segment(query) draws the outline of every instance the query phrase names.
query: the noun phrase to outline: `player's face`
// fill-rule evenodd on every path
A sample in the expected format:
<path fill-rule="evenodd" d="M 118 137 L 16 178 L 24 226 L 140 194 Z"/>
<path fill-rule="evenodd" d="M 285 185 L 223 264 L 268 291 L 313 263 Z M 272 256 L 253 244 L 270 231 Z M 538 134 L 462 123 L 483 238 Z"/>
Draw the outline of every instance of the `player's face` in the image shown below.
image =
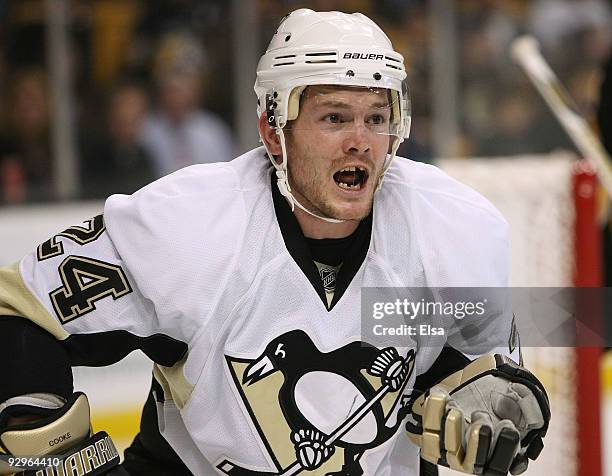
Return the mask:
<path fill-rule="evenodd" d="M 286 126 L 289 178 L 292 190 L 298 201 L 315 213 L 342 220 L 361 220 L 368 215 L 372 207 L 373 197 L 392 138 L 389 134 L 390 109 L 386 90 L 373 91 L 362 88 L 344 88 L 324 86 L 312 86 L 307 88 L 303 94 L 298 118 Z"/>

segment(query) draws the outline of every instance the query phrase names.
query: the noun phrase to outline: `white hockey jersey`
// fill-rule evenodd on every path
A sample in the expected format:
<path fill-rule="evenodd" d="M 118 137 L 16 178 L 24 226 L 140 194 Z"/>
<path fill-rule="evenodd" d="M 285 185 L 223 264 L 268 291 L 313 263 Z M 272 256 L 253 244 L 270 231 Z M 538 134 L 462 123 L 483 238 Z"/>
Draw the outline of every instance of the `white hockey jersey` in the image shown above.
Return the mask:
<path fill-rule="evenodd" d="M 191 166 L 159 180 L 130 196 L 114 195 L 107 200 L 103 215 L 56 235 L 0 277 L 13 292 L 0 295 L 0 310 L 27 317 L 63 341 L 71 340 L 78 365 L 111 363 L 137 346 L 157 362 L 154 374 L 164 391 L 158 409 L 160 431 L 195 475 L 326 474 L 343 469 L 377 476 L 418 474 L 418 451 L 404 435 L 402 420 L 416 375 L 427 371 L 445 345 L 451 345 L 467 355 L 484 352 L 482 346 L 507 348 L 512 318 L 511 312 L 502 313 L 494 324 L 467 341 L 448 335 L 430 336 L 427 342 L 383 349 L 364 341 L 360 322 L 362 287 L 506 286 L 509 262 L 506 221 L 484 198 L 432 166 L 396 158 L 375 198 L 369 249 L 350 283 L 329 309 L 292 255 L 278 220 L 272 192 L 271 169 L 261 147 L 227 163 Z M 385 364 L 399 357 L 406 370 L 398 387 L 383 384 Z M 321 466 L 310 472 L 301 464 L 308 459 L 326 459 Z M 327 442 L 332 452 L 308 452 L 318 440 Z"/>

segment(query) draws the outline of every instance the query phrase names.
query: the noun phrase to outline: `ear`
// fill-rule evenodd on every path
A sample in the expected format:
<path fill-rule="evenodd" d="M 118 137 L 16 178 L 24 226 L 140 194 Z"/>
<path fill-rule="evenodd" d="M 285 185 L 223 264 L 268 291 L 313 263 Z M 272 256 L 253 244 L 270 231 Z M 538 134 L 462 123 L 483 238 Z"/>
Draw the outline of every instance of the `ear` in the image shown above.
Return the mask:
<path fill-rule="evenodd" d="M 266 146 L 268 151 L 274 156 L 281 155 L 282 151 L 279 139 L 277 134 L 275 128 L 269 125 L 267 118 L 267 113 L 263 112 L 259 119 L 258 125 L 260 136 L 264 142 Z"/>

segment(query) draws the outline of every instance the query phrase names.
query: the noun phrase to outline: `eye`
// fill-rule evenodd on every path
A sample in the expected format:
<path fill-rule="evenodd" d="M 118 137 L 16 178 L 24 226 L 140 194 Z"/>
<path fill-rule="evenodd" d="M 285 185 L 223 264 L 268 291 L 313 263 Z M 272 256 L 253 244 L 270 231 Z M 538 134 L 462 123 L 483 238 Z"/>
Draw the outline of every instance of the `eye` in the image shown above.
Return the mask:
<path fill-rule="evenodd" d="M 330 113 L 326 115 L 323 118 L 324 121 L 333 124 L 337 124 L 342 122 L 342 119 L 339 113 Z"/>
<path fill-rule="evenodd" d="M 370 115 L 369 121 L 371 124 L 376 125 L 381 125 L 386 123 L 386 118 L 384 115 L 380 114 L 375 114 L 371 116 Z"/>

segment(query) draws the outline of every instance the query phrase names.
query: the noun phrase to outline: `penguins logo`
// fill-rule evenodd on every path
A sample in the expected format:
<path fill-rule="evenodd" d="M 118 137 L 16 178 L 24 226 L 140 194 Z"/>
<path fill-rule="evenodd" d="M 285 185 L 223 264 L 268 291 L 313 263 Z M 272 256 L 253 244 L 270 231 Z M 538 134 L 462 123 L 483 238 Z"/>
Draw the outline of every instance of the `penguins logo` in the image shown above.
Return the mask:
<path fill-rule="evenodd" d="M 253 423 L 276 469 L 272 471 L 253 470 L 225 458 L 216 467 L 221 473 L 233 476 L 294 475 L 305 471 L 310 474 L 334 476 L 355 476 L 364 474 L 359 460 L 367 450 L 379 446 L 395 434 L 407 413 L 409 396 L 403 393 L 413 372 L 415 353 L 411 348 L 403 358 L 395 347 L 379 349 L 367 343 L 355 341 L 330 352 L 321 352 L 303 330 L 292 330 L 273 339 L 262 354 L 254 360 L 235 358 L 226 355 L 229 372 Z"/>

